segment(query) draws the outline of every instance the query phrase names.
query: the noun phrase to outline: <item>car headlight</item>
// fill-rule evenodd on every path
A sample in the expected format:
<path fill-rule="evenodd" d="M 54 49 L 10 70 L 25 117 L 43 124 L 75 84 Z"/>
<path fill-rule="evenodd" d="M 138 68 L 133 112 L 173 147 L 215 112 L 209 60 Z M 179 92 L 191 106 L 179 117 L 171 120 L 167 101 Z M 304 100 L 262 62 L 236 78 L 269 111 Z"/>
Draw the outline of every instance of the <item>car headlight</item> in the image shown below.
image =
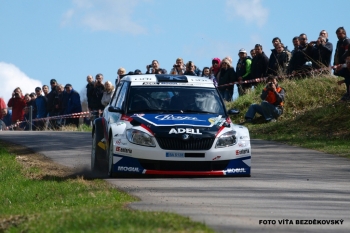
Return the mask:
<path fill-rule="evenodd" d="M 154 147 L 156 146 L 154 142 L 153 137 L 141 131 L 133 129 L 130 129 L 126 131 L 126 136 L 129 142 L 143 146 Z"/>
<path fill-rule="evenodd" d="M 236 131 L 229 131 L 219 137 L 216 144 L 216 148 L 222 148 L 232 146 L 236 144 Z"/>

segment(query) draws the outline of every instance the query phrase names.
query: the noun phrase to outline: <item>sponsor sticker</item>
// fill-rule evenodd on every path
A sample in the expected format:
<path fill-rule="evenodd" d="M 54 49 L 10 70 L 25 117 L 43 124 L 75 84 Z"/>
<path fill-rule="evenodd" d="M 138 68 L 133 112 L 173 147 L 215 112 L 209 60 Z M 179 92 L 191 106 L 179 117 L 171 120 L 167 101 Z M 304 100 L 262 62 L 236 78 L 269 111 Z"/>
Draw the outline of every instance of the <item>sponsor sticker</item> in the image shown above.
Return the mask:
<path fill-rule="evenodd" d="M 124 146 L 128 144 L 128 143 L 122 141 L 122 139 L 118 139 L 115 144 L 118 145 L 124 145 Z"/>
<path fill-rule="evenodd" d="M 232 169 L 228 169 L 227 168 L 226 173 L 245 173 L 245 171 L 246 173 L 245 168 L 236 168 Z"/>
<path fill-rule="evenodd" d="M 140 172 L 138 167 L 130 167 L 122 166 L 118 166 L 118 171 L 131 172 Z"/>
<path fill-rule="evenodd" d="M 179 133 L 195 134 L 202 135 L 201 131 L 200 133 L 199 130 L 199 129 L 183 128 L 177 128 L 179 129 L 172 128 L 169 132 L 169 134 L 181 134 Z"/>
<path fill-rule="evenodd" d="M 143 85 L 158 85 L 158 83 L 154 82 L 144 82 Z"/>
<path fill-rule="evenodd" d="M 248 149 L 244 149 L 240 150 L 236 150 L 236 155 L 239 155 L 246 154 L 250 153 L 250 150 Z"/>
<path fill-rule="evenodd" d="M 201 120 L 196 117 L 190 116 L 182 116 L 166 115 L 157 115 L 159 116 L 155 116 L 155 119 L 162 121 L 164 120 L 181 121 L 204 121 L 206 120 Z"/>
<path fill-rule="evenodd" d="M 212 159 L 213 160 L 217 160 L 221 158 L 221 156 L 217 156 Z"/>
<path fill-rule="evenodd" d="M 116 148 L 116 151 L 126 153 L 132 153 L 132 149 L 120 147 L 118 145 Z"/>
<path fill-rule="evenodd" d="M 133 114 L 132 117 L 142 117 L 146 114 L 141 113 L 143 114 Z"/>
<path fill-rule="evenodd" d="M 223 116 L 219 115 L 218 117 L 214 118 L 209 118 L 208 120 L 211 124 L 212 125 L 222 126 L 226 120 L 221 117 Z"/>
<path fill-rule="evenodd" d="M 185 153 L 181 153 L 175 152 L 177 153 L 173 152 L 166 152 L 166 157 L 185 157 Z"/>
<path fill-rule="evenodd" d="M 120 119 L 121 120 L 128 121 L 132 121 L 133 120 L 132 117 L 126 116 L 127 115 L 122 115 Z"/>

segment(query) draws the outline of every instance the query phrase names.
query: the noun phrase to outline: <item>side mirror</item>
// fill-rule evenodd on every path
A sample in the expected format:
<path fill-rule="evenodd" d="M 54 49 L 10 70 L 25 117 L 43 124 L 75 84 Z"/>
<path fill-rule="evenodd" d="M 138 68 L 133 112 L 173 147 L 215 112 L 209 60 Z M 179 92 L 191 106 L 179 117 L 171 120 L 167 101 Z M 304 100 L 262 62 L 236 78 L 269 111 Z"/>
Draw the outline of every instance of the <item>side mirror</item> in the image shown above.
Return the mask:
<path fill-rule="evenodd" d="M 118 107 L 109 106 L 108 109 L 109 113 L 110 112 L 122 113 L 122 110 Z"/>
<path fill-rule="evenodd" d="M 236 115 L 240 113 L 241 112 L 237 109 L 231 109 L 227 111 L 228 115 Z"/>

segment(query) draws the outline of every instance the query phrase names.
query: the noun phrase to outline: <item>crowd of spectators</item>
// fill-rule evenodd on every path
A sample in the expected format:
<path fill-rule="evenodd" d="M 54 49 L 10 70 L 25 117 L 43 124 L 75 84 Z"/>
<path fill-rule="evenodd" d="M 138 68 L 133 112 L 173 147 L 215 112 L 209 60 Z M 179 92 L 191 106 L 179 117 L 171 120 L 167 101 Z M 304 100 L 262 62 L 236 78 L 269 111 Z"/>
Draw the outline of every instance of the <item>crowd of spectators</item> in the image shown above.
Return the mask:
<path fill-rule="evenodd" d="M 322 30 L 316 40 L 308 41 L 308 36 L 304 33 L 292 38 L 294 48 L 291 52 L 282 42 L 280 38 L 276 37 L 272 39 L 272 44 L 273 48 L 269 57 L 265 53 L 261 44 L 256 44 L 253 49 L 249 50 L 249 55 L 245 49 L 238 50 L 238 61 L 235 67 L 232 63 L 232 58 L 228 57 L 224 58 L 225 62 L 219 58 L 212 59 L 212 64 L 201 69 L 195 65 L 193 61 L 184 62 L 183 58 L 177 58 L 174 65 L 170 70 L 170 74 L 181 75 L 190 75 L 206 77 L 212 79 L 215 84 L 219 86 L 219 90 L 225 100 L 230 101 L 233 93 L 233 87 L 223 87 L 221 86 L 229 83 L 238 82 L 237 87 L 239 96 L 246 94 L 256 83 L 252 80 L 273 75 L 283 78 L 291 78 L 307 76 L 311 71 L 316 70 L 325 73 L 331 73 L 331 61 L 333 50 L 333 45 L 328 39 L 328 31 Z M 346 31 L 342 26 L 335 31 L 338 38 L 334 58 L 334 65 L 345 64 L 346 57 L 350 55 L 348 51 L 348 47 L 350 40 L 346 35 Z M 167 69 L 161 68 L 158 60 L 153 60 L 151 64 L 146 66 L 146 74 L 167 74 Z M 119 78 L 126 74 L 141 74 L 140 70 L 131 71 L 127 73 L 123 67 L 123 74 L 118 72 Z M 337 69 L 334 73 L 337 74 Z"/>
<path fill-rule="evenodd" d="M 79 128 L 79 118 L 73 114 L 82 112 L 82 105 L 80 95 L 69 82 L 64 86 L 56 81 L 56 79 L 50 79 L 50 85 L 51 89 L 46 85 L 35 88 L 34 92 L 23 95 L 21 88 L 17 87 L 13 92 L 11 97 L 7 104 L 5 102 L 3 98 L 0 98 L 0 131 L 9 127 L 15 130 L 29 130 L 30 119 L 33 119 L 31 126 L 32 130 L 44 130 L 49 128 L 53 130 L 59 129 L 64 125 L 73 125 Z M 103 75 L 99 73 L 94 79 L 92 75 L 87 76 L 86 94 L 88 105 L 88 110 L 92 112 L 95 118 L 101 116 L 105 106 L 109 103 L 114 92 L 114 87 L 111 81 L 103 82 Z M 125 69 L 120 69 L 117 74 L 121 76 L 125 75 Z"/>
<path fill-rule="evenodd" d="M 282 78 L 304 77 L 314 70 L 331 73 L 331 58 L 333 51 L 333 45 L 328 39 L 328 33 L 323 29 L 316 40 L 308 42 L 307 34 L 303 33 L 292 38 L 294 48 L 291 52 L 282 42 L 279 37 L 272 38 L 271 56 L 267 57 L 261 44 L 256 44 L 253 49 L 249 50 L 249 56 L 245 48 L 238 51 L 239 58 L 235 68 L 230 57 L 211 59 L 211 66 L 207 66 L 200 70 L 192 60 L 185 63 L 182 58 L 177 58 L 174 65 L 170 70 L 170 74 L 179 75 L 189 75 L 205 77 L 212 80 L 217 87 L 224 100 L 232 101 L 234 87 L 231 83 L 236 83 L 239 97 L 250 91 L 252 87 L 256 85 L 255 79 L 270 76 Z M 34 126 L 38 131 L 49 126 L 57 130 L 62 124 L 62 120 L 58 121 L 55 116 L 82 112 L 82 108 L 79 93 L 73 89 L 72 84 L 61 85 L 54 79 L 50 80 L 51 92 L 47 85 L 35 88 L 35 92 L 24 95 L 19 87 L 14 90 L 12 96 L 7 105 L 0 97 L 1 110 L 0 118 L 6 125 L 17 124 L 17 122 L 25 122 L 29 117 L 28 107 L 32 106 L 32 119 L 39 118 L 51 117 L 49 122 L 37 120 Z M 109 102 L 114 92 L 114 85 L 108 81 L 103 83 L 103 74 L 97 74 L 94 81 L 93 75 L 88 75 L 86 88 L 88 108 L 96 117 L 101 116 L 104 108 Z M 347 91 L 341 100 L 350 100 L 350 52 L 348 48 L 350 41 L 343 26 L 335 30 L 338 38 L 334 56 L 334 74 L 346 78 L 338 83 L 340 85 L 346 83 Z M 157 60 L 153 60 L 146 68 L 146 74 L 168 74 L 167 70 L 161 67 Z M 126 74 L 142 74 L 141 70 L 127 72 L 122 66 L 117 72 L 119 82 Z M 78 126 L 80 119 L 68 118 L 65 123 Z M 20 128 L 27 128 L 26 123 L 16 126 Z M 7 107 L 13 108 L 11 112 Z"/>

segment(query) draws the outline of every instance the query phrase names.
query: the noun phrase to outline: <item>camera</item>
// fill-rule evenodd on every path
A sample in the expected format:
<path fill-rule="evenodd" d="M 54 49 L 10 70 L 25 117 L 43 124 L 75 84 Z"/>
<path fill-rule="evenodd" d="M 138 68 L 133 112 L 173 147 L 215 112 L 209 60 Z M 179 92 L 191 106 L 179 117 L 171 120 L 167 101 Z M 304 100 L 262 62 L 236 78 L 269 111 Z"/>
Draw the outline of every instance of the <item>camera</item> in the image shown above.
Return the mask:
<path fill-rule="evenodd" d="M 269 82 L 268 85 L 269 88 L 272 88 L 273 87 L 273 83 L 271 82 Z"/>
<path fill-rule="evenodd" d="M 180 67 L 180 65 L 173 65 L 174 69 L 176 67 Z"/>
<path fill-rule="evenodd" d="M 19 93 L 15 93 L 15 95 L 14 93 L 15 97 L 19 97 Z"/>
<path fill-rule="evenodd" d="M 151 64 L 147 66 L 150 68 L 152 68 L 154 66 Z"/>

